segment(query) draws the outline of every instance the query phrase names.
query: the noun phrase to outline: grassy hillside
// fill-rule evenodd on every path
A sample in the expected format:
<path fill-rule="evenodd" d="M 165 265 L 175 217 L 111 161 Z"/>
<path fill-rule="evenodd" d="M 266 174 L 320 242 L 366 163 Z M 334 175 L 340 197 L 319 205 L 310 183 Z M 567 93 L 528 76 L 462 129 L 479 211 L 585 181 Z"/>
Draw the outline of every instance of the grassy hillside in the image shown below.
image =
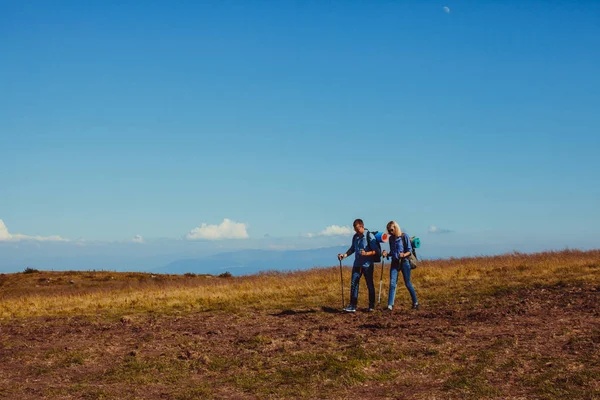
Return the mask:
<path fill-rule="evenodd" d="M 407 291 L 399 285 L 395 312 L 341 314 L 340 267 L 285 273 L 267 273 L 244 277 L 98 272 L 37 272 L 0 275 L 0 398 L 182 398 L 500 398 L 600 398 L 600 251 L 567 251 L 527 255 L 523 254 L 423 262 L 412 278 L 423 309 L 412 312 Z M 350 270 L 344 269 L 344 298 L 348 301 Z M 359 308 L 366 306 L 366 285 L 361 281 Z M 387 301 L 388 272 L 385 268 L 382 303 Z M 376 285 L 377 289 L 382 268 L 377 265 Z"/>

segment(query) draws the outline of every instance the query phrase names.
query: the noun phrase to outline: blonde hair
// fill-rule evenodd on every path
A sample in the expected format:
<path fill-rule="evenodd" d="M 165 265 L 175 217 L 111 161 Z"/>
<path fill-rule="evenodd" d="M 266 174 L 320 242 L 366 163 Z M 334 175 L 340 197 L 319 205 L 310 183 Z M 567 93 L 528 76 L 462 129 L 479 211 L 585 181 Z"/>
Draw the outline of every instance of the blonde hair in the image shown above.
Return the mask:
<path fill-rule="evenodd" d="M 386 227 L 389 232 L 391 230 L 393 235 L 397 237 L 400 237 L 402 234 L 402 232 L 398 224 L 394 221 L 389 221 Z"/>

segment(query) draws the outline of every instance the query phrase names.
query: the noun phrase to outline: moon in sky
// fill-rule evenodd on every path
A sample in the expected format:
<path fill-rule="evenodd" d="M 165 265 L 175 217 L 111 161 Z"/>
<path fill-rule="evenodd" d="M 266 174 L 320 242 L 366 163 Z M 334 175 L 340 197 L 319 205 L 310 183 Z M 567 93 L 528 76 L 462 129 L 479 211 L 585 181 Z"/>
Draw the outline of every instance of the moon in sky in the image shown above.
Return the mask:
<path fill-rule="evenodd" d="M 444 6 L 443 8 L 444 12 L 449 13 L 450 13 L 450 8 L 448 6 Z"/>

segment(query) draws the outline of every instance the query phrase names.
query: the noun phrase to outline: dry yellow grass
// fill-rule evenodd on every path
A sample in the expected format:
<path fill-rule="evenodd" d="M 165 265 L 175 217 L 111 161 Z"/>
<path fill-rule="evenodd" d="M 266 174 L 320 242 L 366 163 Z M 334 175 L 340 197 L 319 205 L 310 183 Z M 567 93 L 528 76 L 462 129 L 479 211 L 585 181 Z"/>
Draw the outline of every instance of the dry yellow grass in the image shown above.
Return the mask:
<path fill-rule="evenodd" d="M 43 272 L 28 274 L 4 274 L 0 281 L 0 319 L 45 316 L 83 315 L 100 313 L 123 314 L 153 312 L 160 313 L 181 312 L 197 310 L 224 310 L 235 312 L 250 309 L 279 309 L 320 306 L 339 307 L 341 303 L 339 266 L 287 273 L 263 273 L 251 276 L 227 278 L 95 272 Z M 572 283 L 583 282 L 600 283 L 600 251 L 567 251 L 527 254 L 516 253 L 493 257 L 482 257 L 429 261 L 423 262 L 413 274 L 413 280 L 421 302 L 434 302 L 457 296 L 474 296 L 535 285 L 556 284 L 562 281 Z M 348 301 L 350 269 L 344 268 L 345 297 Z M 387 298 L 387 288 L 389 263 L 385 264 L 383 298 Z M 382 268 L 376 265 L 376 287 L 378 287 Z M 367 294 L 362 281 L 361 297 Z"/>

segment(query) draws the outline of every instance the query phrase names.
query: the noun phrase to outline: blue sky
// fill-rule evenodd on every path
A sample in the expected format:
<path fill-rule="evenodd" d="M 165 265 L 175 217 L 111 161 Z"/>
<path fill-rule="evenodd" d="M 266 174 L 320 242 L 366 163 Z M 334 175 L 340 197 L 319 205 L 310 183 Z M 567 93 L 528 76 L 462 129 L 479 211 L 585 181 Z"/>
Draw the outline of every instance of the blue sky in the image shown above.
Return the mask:
<path fill-rule="evenodd" d="M 371 1 L 213 1 L 202 2 L 0 1 L 0 151 L 3 163 L 0 174 L 0 242 L 57 242 L 56 236 L 73 243 L 134 241 L 189 240 L 204 250 L 219 247 L 230 237 L 227 247 L 261 246 L 266 237 L 286 241 L 288 247 L 321 245 L 346 230 L 354 218 L 362 217 L 370 229 L 381 229 L 393 218 L 411 234 L 449 236 L 462 234 L 485 239 L 492 245 L 509 236 L 548 247 L 591 247 L 600 240 L 600 162 L 597 155 L 600 148 L 600 2 L 565 2 L 501 1 L 497 2 Z"/>

